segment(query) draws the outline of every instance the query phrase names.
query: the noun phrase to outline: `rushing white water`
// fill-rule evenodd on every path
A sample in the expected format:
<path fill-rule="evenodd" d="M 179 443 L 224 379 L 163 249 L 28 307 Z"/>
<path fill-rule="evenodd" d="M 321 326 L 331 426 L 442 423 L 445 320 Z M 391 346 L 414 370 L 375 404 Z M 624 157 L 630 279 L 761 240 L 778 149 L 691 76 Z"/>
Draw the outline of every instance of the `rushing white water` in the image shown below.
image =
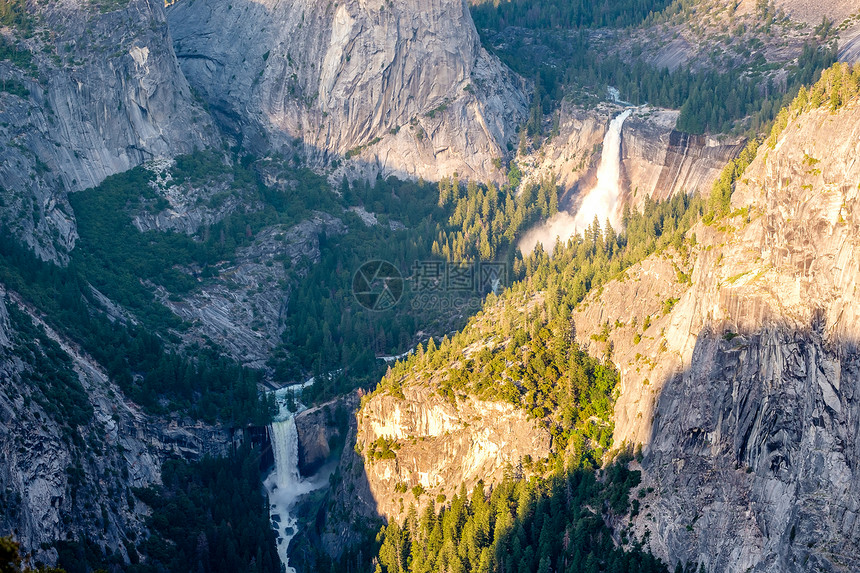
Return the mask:
<path fill-rule="evenodd" d="M 597 182 L 594 188 L 587 193 L 578 210 L 574 222 L 577 233 L 592 223 L 596 216 L 602 221 L 608 218 L 613 227 L 617 229 L 620 224 L 619 201 L 620 194 L 621 132 L 623 124 L 632 111 L 628 109 L 611 121 L 604 139 L 600 163 L 597 174 Z"/>
<path fill-rule="evenodd" d="M 405 358 L 410 355 L 414 352 L 414 347 L 401 354 L 389 356 L 382 356 L 376 357 L 387 363 L 395 362 L 401 359 Z"/>
<path fill-rule="evenodd" d="M 613 228 L 620 229 L 620 198 L 621 132 L 623 124 L 632 111 L 628 109 L 612 120 L 604 138 L 600 162 L 597 173 L 597 181 L 594 187 L 586 193 L 575 215 L 562 210 L 545 222 L 528 231 L 520 241 L 519 248 L 525 254 L 531 253 L 537 244 L 542 243 L 546 251 L 551 252 L 554 248 L 556 241 L 566 242 L 571 236 L 582 231 L 592 224 L 596 216 L 602 226 L 608 218 Z"/>
<path fill-rule="evenodd" d="M 301 477 L 298 467 L 298 438 L 294 414 L 287 405 L 294 404 L 298 411 L 304 408 L 298 400 L 302 388 L 313 383 L 313 378 L 305 383 L 283 388 L 275 392 L 279 412 L 269 429 L 275 464 L 273 472 L 269 475 L 264 484 L 269 494 L 271 523 L 278 536 L 278 554 L 288 573 L 295 573 L 295 569 L 289 566 L 287 551 L 290 542 L 297 532 L 297 519 L 291 512 L 299 497 L 321 487 L 327 479 L 305 479 Z"/>

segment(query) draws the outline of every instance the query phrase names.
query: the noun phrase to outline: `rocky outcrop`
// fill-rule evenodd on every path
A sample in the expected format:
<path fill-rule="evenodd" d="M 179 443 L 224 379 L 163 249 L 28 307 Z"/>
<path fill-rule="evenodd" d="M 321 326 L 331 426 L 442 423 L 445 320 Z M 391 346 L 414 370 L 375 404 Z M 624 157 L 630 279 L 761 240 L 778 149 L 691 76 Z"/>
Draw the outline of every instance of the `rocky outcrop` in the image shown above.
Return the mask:
<path fill-rule="evenodd" d="M 130 489 L 160 482 L 162 461 L 169 458 L 195 459 L 207 455 L 222 455 L 229 451 L 233 437 L 227 431 L 200 424 L 187 424 L 177 420 L 158 419 L 144 414 L 136 405 L 122 398 L 121 391 L 92 359 L 51 330 L 16 295 L 0 291 L 0 414 L 0 536 L 14 533 L 17 540 L 43 562 L 55 562 L 56 554 L 51 545 L 56 540 L 87 536 L 125 556 L 124 539 L 144 533 L 147 508 L 134 497 Z M 22 310 L 27 318 L 44 329 L 70 359 L 94 413 L 88 424 L 75 427 L 57 423 L 52 413 L 41 405 L 36 383 L 21 383 L 32 367 L 21 359 L 16 341 L 20 336 L 6 318 L 8 304 Z"/>
<path fill-rule="evenodd" d="M 521 462 L 528 456 L 537 460 L 546 457 L 550 450 L 550 433 L 535 420 L 529 418 L 526 412 L 507 403 L 483 401 L 472 397 L 458 397 L 452 402 L 425 385 L 404 385 L 402 397 L 379 392 L 363 405 L 358 415 L 356 446 L 364 455 L 365 474 L 379 513 L 387 518 L 400 520 L 405 516 L 404 509 L 415 503 L 419 511 L 429 503 L 436 503 L 438 495 L 450 499 L 464 483 L 469 492 L 480 479 L 487 485 L 499 482 L 507 472 L 522 471 Z"/>
<path fill-rule="evenodd" d="M 675 251 L 650 258 L 587 300 L 574 316 L 578 336 L 597 351 L 603 344 L 588 337 L 607 321 L 622 323 L 609 334 L 622 375 L 620 396 L 616 405 L 616 440 L 644 443 L 643 485 L 655 491 L 641 500 L 644 509 L 634 521 L 637 534 L 649 532 L 650 546 L 663 559 L 701 562 L 710 571 L 848 571 L 860 564 L 858 516 L 860 487 L 858 430 L 860 377 L 860 294 L 857 262 L 860 258 L 860 166 L 857 162 L 860 106 L 856 101 L 834 114 L 822 108 L 793 119 L 772 148 L 763 145 L 754 163 L 746 171 L 732 198 L 733 215 L 709 225 L 697 225 L 689 260 Z M 644 318 L 650 316 L 650 326 L 643 331 Z M 688 285 L 678 271 L 691 275 Z"/>
<path fill-rule="evenodd" d="M 294 0 L 264 2 L 176 2 L 167 12 L 182 69 L 226 126 L 231 126 L 253 148 L 298 149 L 317 167 L 347 158 L 341 170 L 354 176 L 397 175 L 438 179 L 457 170 L 461 177 L 500 178 L 492 160 L 503 156 L 528 103 L 516 78 L 482 47 L 465 2 L 456 0 L 390 2 L 349 0 L 335 4 L 318 0 Z"/>
<path fill-rule="evenodd" d="M 551 438 L 549 432 L 524 412 L 507 403 L 489 402 L 462 395 L 451 402 L 423 384 L 403 385 L 402 395 L 378 393 L 361 400 L 361 407 L 355 415 L 350 415 L 346 443 L 344 448 L 328 494 L 330 501 L 312 526 L 301 532 L 291 549 L 314 543 L 333 558 L 367 538 L 365 534 L 387 520 L 402 521 L 411 505 L 419 511 L 431 504 L 437 509 L 465 484 L 470 491 L 480 479 L 489 486 L 499 482 L 507 472 L 514 475 L 523 473 L 522 463 L 529 456 L 537 460 L 549 455 Z"/>
<path fill-rule="evenodd" d="M 567 191 L 571 191 L 580 187 L 597 166 L 601 145 L 613 112 L 620 111 L 620 108 L 612 108 L 612 113 L 606 110 L 596 111 L 587 111 L 577 107 L 563 106 L 559 113 L 559 133 L 545 142 L 536 153 L 518 157 L 517 161 L 526 174 L 524 180 L 528 182 L 538 182 L 544 177 L 555 176 L 559 185 Z"/>
<path fill-rule="evenodd" d="M 18 82 L 26 91 L 2 90 L 0 96 L 0 173 L 3 183 L 2 223 L 45 258 L 64 260 L 76 237 L 73 215 L 64 194 L 96 185 L 107 176 L 125 170 L 153 157 L 187 153 L 215 142 L 215 134 L 210 118 L 200 103 L 195 102 L 174 55 L 161 3 L 154 0 L 133 0 L 101 12 L 97 2 L 30 3 L 36 33 L 19 42 L 20 31 L 6 29 L 4 35 L 23 54 L 23 62 L 0 61 L 0 76 L 5 82 Z"/>
<path fill-rule="evenodd" d="M 860 61 L 860 20 L 856 16 L 850 22 L 846 21 L 844 30 L 840 26 L 838 60 L 853 63 Z"/>
<path fill-rule="evenodd" d="M 177 300 L 161 287 L 158 293 L 159 300 L 181 318 L 191 324 L 183 337 L 186 343 L 213 341 L 236 360 L 252 368 L 264 368 L 283 331 L 289 300 L 289 287 L 295 277 L 307 272 L 308 266 L 320 260 L 319 243 L 321 233 L 331 236 L 347 232 L 342 220 L 318 211 L 309 219 L 291 227 L 280 225 L 266 227 L 257 234 L 253 243 L 238 250 L 232 262 L 217 265 L 218 279 L 205 283 L 184 298 Z"/>
<path fill-rule="evenodd" d="M 154 230 L 166 232 L 171 231 L 193 236 L 206 227 L 218 223 L 235 212 L 255 212 L 265 208 L 251 189 L 237 185 L 233 174 L 226 170 L 221 174 L 215 174 L 202 184 L 193 184 L 187 181 L 179 183 L 175 182 L 170 169 L 176 164 L 172 159 L 164 158 L 145 163 L 143 167 L 153 173 L 153 179 L 150 183 L 151 189 L 166 202 L 166 208 L 160 210 L 140 208 L 132 215 L 132 223 L 139 232 L 146 232 Z"/>
<path fill-rule="evenodd" d="M 774 5 L 783 10 L 794 20 L 813 25 L 821 24 L 823 18 L 826 18 L 837 24 L 857 11 L 857 5 L 850 0 L 827 0 L 819 2 L 811 2 L 807 0 L 775 0 Z M 741 12 L 754 12 L 756 5 L 752 2 L 742 2 Z"/>
<path fill-rule="evenodd" d="M 353 416 L 359 405 L 359 396 L 356 391 L 347 395 L 303 411 L 296 415 L 295 419 L 298 443 L 298 467 L 302 476 L 311 476 L 336 454 L 338 448 L 343 446 L 349 429 L 349 418 Z"/>
<path fill-rule="evenodd" d="M 745 143 L 744 139 L 722 140 L 702 135 L 691 135 L 674 130 L 678 112 L 667 110 L 648 110 L 635 114 L 626 121 L 622 133 L 622 158 L 623 176 L 630 194 L 630 199 L 635 206 L 640 208 L 646 196 L 656 200 L 664 200 L 680 192 L 691 193 L 698 192 L 707 194 L 725 165 L 740 153 Z"/>

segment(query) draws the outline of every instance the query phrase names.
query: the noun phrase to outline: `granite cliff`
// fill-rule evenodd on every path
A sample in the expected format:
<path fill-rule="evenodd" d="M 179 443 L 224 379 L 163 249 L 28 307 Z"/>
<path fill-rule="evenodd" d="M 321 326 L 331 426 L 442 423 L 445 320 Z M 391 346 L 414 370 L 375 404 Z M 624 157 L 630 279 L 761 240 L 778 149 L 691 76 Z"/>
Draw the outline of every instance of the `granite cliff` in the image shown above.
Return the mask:
<path fill-rule="evenodd" d="M 55 541 L 94 535 L 128 559 L 125 541 L 143 533 L 148 510 L 130 490 L 160 482 L 162 461 L 172 458 L 197 459 L 205 455 L 223 455 L 230 451 L 233 437 L 228 430 L 182 420 L 160 418 L 145 414 L 137 405 L 123 398 L 121 390 L 92 358 L 47 326 L 18 295 L 0 288 L 0 460 L 0 529 L 10 532 L 42 562 L 53 562 L 56 558 Z M 58 385 L 65 371 L 72 378 L 65 387 Z"/>
<path fill-rule="evenodd" d="M 700 563 L 710 572 L 851 571 L 860 563 L 857 498 L 860 492 L 857 391 L 860 386 L 858 270 L 860 225 L 859 102 L 855 99 L 836 112 L 822 108 L 793 115 L 778 136 L 760 146 L 756 157 L 737 182 L 728 215 L 701 221 L 688 232 L 685 241 L 648 257 L 590 295 L 573 311 L 576 339 L 594 355 L 610 356 L 621 374 L 614 411 L 614 444 L 643 449 L 640 461 L 631 463 L 643 472 L 639 512 L 631 517 L 630 531 L 666 563 Z M 421 384 L 403 384 L 403 396 L 377 391 L 358 413 L 357 442 L 364 455 L 362 486 L 382 515 L 399 520 L 416 493 L 392 494 L 400 483 L 436 494 L 467 477 L 471 449 L 461 446 L 457 460 L 447 461 L 464 427 L 472 437 L 493 433 L 510 416 L 494 410 L 503 406 L 491 403 L 458 412 L 474 398 L 459 397 L 451 405 Z M 496 467 L 517 463 L 525 452 L 543 456 L 550 450 L 539 429 L 520 420 L 515 440 L 497 443 Z"/>
<path fill-rule="evenodd" d="M 88 2 L 32 3 L 27 14 L 30 30 L 5 27 L 0 34 L 16 54 L 0 60 L 0 77 L 5 83 L 0 95 L 0 175 L 3 181 L 3 207 L 0 211 L 2 223 L 29 244 L 43 258 L 65 261 L 76 240 L 75 221 L 65 194 L 96 185 L 109 175 L 126 170 L 154 157 L 178 155 L 211 145 L 217 140 L 212 122 L 201 104 L 195 101 L 175 58 L 161 3 L 153 0 L 132 0 L 114 5 Z M 20 89 L 6 89 L 12 83 Z"/>
<path fill-rule="evenodd" d="M 356 415 L 350 415 L 345 442 L 325 505 L 298 543 L 298 547 L 309 542 L 319 546 L 329 555 L 338 556 L 364 540 L 364 533 L 385 520 L 402 521 L 411 506 L 420 511 L 429 506 L 437 509 L 459 492 L 462 484 L 471 489 L 479 480 L 491 487 L 507 475 L 535 475 L 523 465 L 550 454 L 551 437 L 549 431 L 521 410 L 510 405 L 461 395 L 451 401 L 420 383 L 404 384 L 402 393 L 377 392 L 363 399 Z M 300 450 L 316 450 L 321 437 L 334 432 L 330 423 L 320 426 L 320 413 L 310 410 L 298 416 Z"/>
<path fill-rule="evenodd" d="M 527 102 L 518 79 L 483 49 L 465 3 L 461 0 L 438 0 L 428 4 L 416 2 L 351 1 L 335 4 L 314 0 L 282 2 L 177 2 L 167 12 L 180 64 L 192 85 L 201 93 L 219 118 L 252 148 L 283 150 L 288 157 L 297 152 L 319 168 L 346 159 L 342 169 L 353 178 L 395 175 L 437 179 L 457 171 L 463 176 L 497 180 L 500 174 L 493 161 L 507 154 L 507 145 L 524 116 Z"/>
<path fill-rule="evenodd" d="M 860 383 L 860 359 L 858 355 L 858 192 L 857 135 L 860 131 L 860 105 L 855 101 L 836 113 L 821 108 L 793 118 L 772 147 L 763 145 L 734 192 L 729 218 L 691 230 L 697 239 L 688 253 L 672 251 L 653 256 L 584 302 L 574 317 L 579 338 L 597 352 L 606 344 L 589 337 L 607 322 L 616 325 L 609 336 L 615 361 L 621 371 L 621 392 L 615 408 L 616 441 L 644 444 L 644 483 L 655 491 L 643 500 L 645 510 L 635 519 L 638 533 L 650 532 L 650 547 L 663 557 L 703 563 L 709 571 L 762 571 L 851 570 L 860 562 L 857 552 L 858 432 L 857 388 Z"/>
<path fill-rule="evenodd" d="M 384 393 L 374 395 L 359 411 L 356 445 L 364 454 L 367 479 L 379 513 L 388 518 L 400 518 L 404 508 L 414 503 L 419 509 L 428 503 L 438 502 L 437 497 L 451 498 L 464 482 L 469 491 L 479 479 L 488 484 L 499 482 L 506 472 L 522 471 L 523 459 L 546 457 L 550 450 L 550 433 L 523 411 L 511 405 L 461 396 L 452 402 L 434 391 L 420 385 L 405 385 L 402 397 Z"/>
<path fill-rule="evenodd" d="M 676 131 L 677 111 L 645 106 L 635 110 L 622 127 L 621 164 L 621 175 L 627 194 L 625 200 L 640 210 L 646 197 L 656 200 L 664 200 L 677 193 L 707 192 L 725 164 L 736 156 L 744 146 L 743 138 L 714 137 L 690 135 Z M 563 206 L 574 203 L 578 192 L 588 189 L 593 184 L 602 144 L 609 121 L 624 108 L 613 105 L 602 105 L 593 110 L 564 106 L 560 112 L 559 133 L 543 144 L 539 150 L 521 158 L 520 162 L 527 175 L 527 180 L 536 181 L 553 174 L 564 191 Z"/>

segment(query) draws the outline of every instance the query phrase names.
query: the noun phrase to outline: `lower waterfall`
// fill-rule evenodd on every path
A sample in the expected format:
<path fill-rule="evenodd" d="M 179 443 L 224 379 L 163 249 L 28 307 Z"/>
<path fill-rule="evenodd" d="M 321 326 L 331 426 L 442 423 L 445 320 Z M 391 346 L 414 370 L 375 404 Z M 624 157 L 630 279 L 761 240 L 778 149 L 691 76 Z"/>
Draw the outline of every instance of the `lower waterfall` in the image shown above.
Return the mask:
<path fill-rule="evenodd" d="M 273 471 L 264 482 L 269 498 L 271 523 L 277 534 L 278 553 L 287 573 L 295 573 L 295 569 L 290 566 L 288 560 L 288 545 L 297 532 L 297 518 L 292 512 L 298 498 L 324 485 L 326 480 L 303 479 L 298 470 L 298 437 L 295 419 L 295 413 L 290 411 L 288 404 L 293 403 L 299 412 L 303 407 L 298 401 L 297 394 L 311 382 L 283 388 L 275 392 L 279 413 L 268 429 L 275 465 Z"/>

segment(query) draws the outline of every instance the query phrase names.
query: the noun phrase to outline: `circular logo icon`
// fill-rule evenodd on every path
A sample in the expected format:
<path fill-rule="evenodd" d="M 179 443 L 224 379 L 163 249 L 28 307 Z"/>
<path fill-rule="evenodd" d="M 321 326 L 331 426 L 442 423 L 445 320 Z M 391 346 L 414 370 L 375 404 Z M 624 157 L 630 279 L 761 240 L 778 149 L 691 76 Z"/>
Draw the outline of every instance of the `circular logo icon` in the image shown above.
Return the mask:
<path fill-rule="evenodd" d="M 389 309 L 398 303 L 403 294 L 404 288 L 404 280 L 398 269 L 390 262 L 378 260 L 363 263 L 353 276 L 352 287 L 354 297 L 361 306 L 370 310 L 381 311 Z"/>

